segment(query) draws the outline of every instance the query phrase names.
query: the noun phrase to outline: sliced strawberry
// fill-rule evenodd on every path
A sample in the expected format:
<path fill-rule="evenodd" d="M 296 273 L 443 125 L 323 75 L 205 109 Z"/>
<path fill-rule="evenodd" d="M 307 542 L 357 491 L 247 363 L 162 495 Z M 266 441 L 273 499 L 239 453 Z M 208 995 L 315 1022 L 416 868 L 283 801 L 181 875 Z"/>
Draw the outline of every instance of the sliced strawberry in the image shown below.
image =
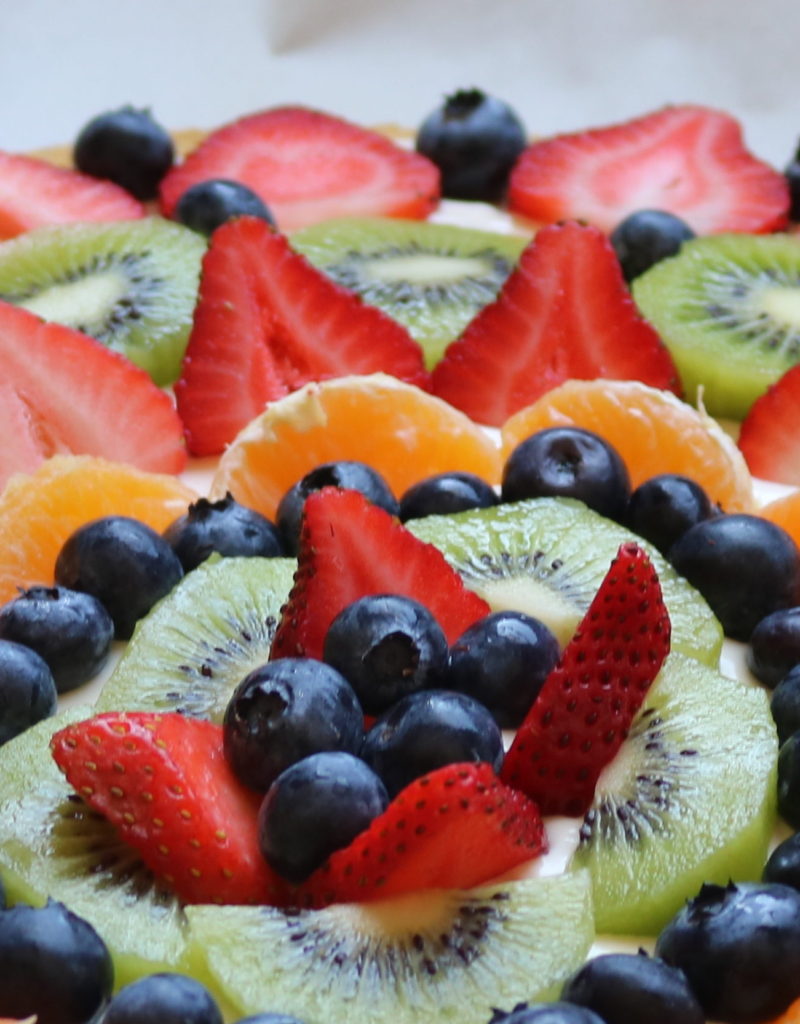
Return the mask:
<path fill-rule="evenodd" d="M 187 463 L 181 424 L 170 397 L 153 383 L 147 373 L 91 337 L 61 325 L 46 322 L 22 308 L 0 301 L 0 430 L 5 437 L 14 438 L 13 453 L 6 453 L 0 464 L 7 471 L 32 471 L 44 459 L 55 453 L 89 454 L 127 463 L 152 472 L 179 473 Z"/>
<path fill-rule="evenodd" d="M 70 725 L 55 734 L 51 742 L 52 756 L 70 783 L 91 807 L 103 814 L 115 826 L 123 839 L 138 851 L 146 865 L 187 903 L 257 904 L 281 902 L 286 887 L 267 865 L 258 848 L 257 818 L 261 795 L 238 783 L 224 756 L 221 726 L 175 713 L 109 712 Z"/>
<path fill-rule="evenodd" d="M 272 644 L 271 657 L 304 656 L 321 658 L 325 634 L 335 615 L 356 599 L 371 594 L 390 593 L 408 596 L 429 607 L 451 644 L 470 625 L 490 612 L 487 602 L 468 589 L 437 548 L 418 539 L 389 514 L 354 491 L 325 488 L 306 498 L 294 581 Z"/>
<path fill-rule="evenodd" d="M 199 302 L 179 381 L 174 388 L 190 451 L 198 455 L 218 454 L 254 416 L 261 412 L 267 402 L 279 398 L 311 380 L 382 371 L 419 386 L 429 384 L 421 348 L 402 326 L 319 272 L 262 219 L 242 218 L 223 225 L 214 233 L 203 263 Z"/>
<path fill-rule="evenodd" d="M 627 214 L 644 208 L 669 211 L 685 220 L 700 235 L 727 231 L 766 232 L 782 229 L 788 221 L 789 199 L 787 183 L 781 174 L 753 156 L 744 146 L 740 124 L 730 115 L 699 106 L 671 106 L 626 123 L 548 139 L 528 146 L 511 172 L 509 202 L 512 209 L 544 224 L 566 219 L 583 219 L 609 233 Z"/>
<path fill-rule="evenodd" d="M 280 228 L 286 232 L 334 217 L 353 216 L 426 217 L 437 206 L 440 190 L 439 172 L 435 165 L 422 155 L 400 148 L 385 136 L 321 112 L 298 107 L 282 107 L 254 114 L 214 131 L 182 164 L 171 169 L 161 183 L 161 205 L 165 216 L 172 216 L 179 198 L 191 186 L 207 179 L 222 178 L 239 181 L 258 193 L 271 210 Z"/>
<path fill-rule="evenodd" d="M 581 815 L 590 805 L 601 770 L 613 758 L 625 738 L 632 721 L 670 648 L 670 623 L 657 575 L 644 551 L 632 542 L 622 545 L 576 633 L 563 652 L 560 661 L 546 681 L 506 756 L 501 774 L 503 781 L 520 789 L 539 804 L 543 814 Z"/>
<path fill-rule="evenodd" d="M 393 799 L 386 810 L 345 848 L 334 853 L 301 887 L 295 898 L 317 908 L 336 902 L 365 902 L 433 888 L 471 888 L 499 876 L 545 852 L 547 845 L 543 824 L 537 806 L 518 791 L 501 784 L 488 764 L 467 763 L 444 766 L 414 781 Z"/>
<path fill-rule="evenodd" d="M 72 170 L 56 167 L 45 161 L 0 151 L 0 240 L 10 238 L 37 227 L 53 224 L 77 221 L 109 221 L 135 219 L 144 216 L 144 206 L 123 189 L 110 182 L 102 181 Z"/>
<path fill-rule="evenodd" d="M 800 486 L 800 366 L 795 366 L 787 372 L 759 398 L 754 402 L 741 425 L 738 442 L 751 473 L 760 478 L 797 487 Z"/>
<path fill-rule="evenodd" d="M 499 426 L 511 415 L 569 378 L 594 379 L 598 377 L 639 380 L 656 387 L 678 391 L 678 377 L 672 358 L 653 328 L 638 313 L 624 282 L 618 259 L 606 237 L 597 229 L 572 222 L 542 229 L 527 248 L 496 299 L 475 317 L 459 338 L 448 347 L 432 376 L 434 393 L 482 423 Z"/>

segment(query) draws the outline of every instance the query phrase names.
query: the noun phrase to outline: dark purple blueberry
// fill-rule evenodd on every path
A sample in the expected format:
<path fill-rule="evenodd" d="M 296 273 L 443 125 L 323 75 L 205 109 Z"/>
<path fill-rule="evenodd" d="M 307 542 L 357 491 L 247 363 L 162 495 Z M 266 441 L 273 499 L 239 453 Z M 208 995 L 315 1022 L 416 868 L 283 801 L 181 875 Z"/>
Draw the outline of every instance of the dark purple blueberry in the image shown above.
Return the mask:
<path fill-rule="evenodd" d="M 496 1009 L 489 1024 L 605 1024 L 592 1010 L 562 1001 L 550 1003 L 529 1005 L 521 1003 L 508 1013 Z"/>
<path fill-rule="evenodd" d="M 227 557 L 276 557 L 284 554 L 277 527 L 259 512 L 239 504 L 229 492 L 224 498 L 214 501 L 203 498 L 190 505 L 186 513 L 175 521 L 162 534 L 178 556 L 185 572 L 190 572 L 214 553 Z"/>
<path fill-rule="evenodd" d="M 626 281 L 631 281 L 662 260 L 677 254 L 684 242 L 695 237 L 695 233 L 685 221 L 673 214 L 662 210 L 646 209 L 633 212 L 624 218 L 610 234 L 610 240 L 618 258 Z"/>
<path fill-rule="evenodd" d="M 243 183 L 226 179 L 209 179 L 189 187 L 180 197 L 175 207 L 174 218 L 186 226 L 206 236 L 210 236 L 220 225 L 236 217 L 246 216 L 261 219 L 274 226 L 275 221 L 271 211 L 260 196 Z"/>
<path fill-rule="evenodd" d="M 109 516 L 89 522 L 74 532 L 63 545 L 56 562 L 55 579 L 59 585 L 91 594 L 103 604 L 111 616 L 117 639 L 129 639 L 138 621 L 163 597 L 170 592 L 183 576 L 181 564 L 168 543 L 150 527 L 137 520 L 122 516 Z"/>
<path fill-rule="evenodd" d="M 800 554 L 792 538 L 780 527 L 759 517 L 743 514 L 715 516 L 692 527 L 669 549 L 669 561 L 704 597 L 719 620 L 727 637 L 747 642 L 759 621 L 777 610 L 800 604 Z"/>
<path fill-rule="evenodd" d="M 795 833 L 777 845 L 770 855 L 763 870 L 762 881 L 790 886 L 795 889 L 800 890 L 800 833 Z"/>
<path fill-rule="evenodd" d="M 446 98 L 444 104 L 431 113 L 423 122 L 417 135 L 416 149 L 440 168 L 443 195 L 452 198 L 493 202 L 501 199 L 505 193 L 511 169 L 526 145 L 525 127 L 508 103 L 474 88 L 455 92 Z"/>
<path fill-rule="evenodd" d="M 226 709 L 223 732 L 225 753 L 237 777 L 252 788 L 266 791 L 278 775 L 295 762 L 321 751 L 342 751 L 357 754 L 363 739 L 363 711 L 351 686 L 339 672 L 323 662 L 306 658 L 283 658 L 268 663 L 251 672 L 236 688 Z"/>
<path fill-rule="evenodd" d="M 800 829 L 800 732 L 794 732 L 782 744 L 779 751 L 777 766 L 778 792 L 778 810 L 782 818 L 794 829 Z"/>
<path fill-rule="evenodd" d="M 800 729 L 800 664 L 785 675 L 773 692 L 771 700 L 771 713 L 776 725 L 779 743 L 783 744 L 792 734 Z"/>
<path fill-rule="evenodd" d="M 626 524 L 638 535 L 649 541 L 663 554 L 692 526 L 717 514 L 718 510 L 712 503 L 701 486 L 689 478 L 674 474 L 662 474 L 646 480 L 633 491 L 630 497 L 626 517 Z"/>
<path fill-rule="evenodd" d="M 14 641 L 35 650 L 49 666 L 58 692 L 65 693 L 86 682 L 98 673 L 106 661 L 114 634 L 114 624 L 103 604 L 90 594 L 61 587 L 35 586 L 21 592 L 19 596 L 0 609 L 0 638 Z"/>
<path fill-rule="evenodd" d="M 546 625 L 539 620 L 517 611 L 499 611 L 486 616 L 467 629 L 451 647 L 447 686 L 477 700 L 489 710 L 501 728 L 515 728 L 521 723 L 559 657 L 558 641 Z"/>
<path fill-rule="evenodd" d="M 427 607 L 409 597 L 389 594 L 363 596 L 343 609 L 332 621 L 324 640 L 323 660 L 334 667 L 350 682 L 365 712 L 372 715 L 380 714 L 395 702 L 408 694 L 442 685 L 447 671 L 448 651 L 447 639 L 437 621 Z"/>
<path fill-rule="evenodd" d="M 0 912 L 0 1016 L 7 1018 L 24 1018 L 36 1014 L 39 1024 L 89 1024 L 110 998 L 114 975 L 111 957 L 103 941 L 89 923 L 69 911 L 60 903 L 49 901 L 45 907 L 37 908 L 20 904 Z"/>
<path fill-rule="evenodd" d="M 488 508 L 498 504 L 499 498 L 495 491 L 485 480 L 473 473 L 453 471 L 439 474 L 429 477 L 412 486 L 402 495 L 399 505 L 399 516 L 402 522 L 432 515 L 448 515 L 476 508 Z"/>
<path fill-rule="evenodd" d="M 498 773 L 503 761 L 502 733 L 488 710 L 472 698 L 462 694 L 443 690 L 427 690 L 401 699 L 377 719 L 365 738 L 360 754 L 382 779 L 391 798 L 415 779 L 445 765 L 461 762 L 489 762 Z"/>
<path fill-rule="evenodd" d="M 772 689 L 782 680 L 791 669 L 800 664 L 800 606 L 778 610 L 768 615 L 757 623 L 751 635 L 747 653 L 747 664 L 753 674 L 766 686 Z"/>
<path fill-rule="evenodd" d="M 318 753 L 297 762 L 281 773 L 271 785 L 261 806 L 258 822 L 261 851 L 270 866 L 283 877 L 294 883 L 302 882 L 335 851 L 346 846 L 387 807 L 388 796 L 383 782 L 367 764 L 354 755 L 339 751 Z"/>
<path fill-rule="evenodd" d="M 102 1024 L 223 1024 L 223 1016 L 217 1004 L 205 986 L 198 981 L 185 975 L 165 972 L 144 977 L 126 986 L 114 997 L 102 1019 Z"/>
<path fill-rule="evenodd" d="M 111 180 L 141 200 L 154 199 L 160 182 L 174 162 L 174 147 L 169 133 L 155 121 L 149 111 L 125 106 L 120 109 L 103 113 L 89 121 L 80 132 L 74 146 L 73 159 L 78 169 L 95 177 Z"/>
<path fill-rule="evenodd" d="M 800 222 L 800 160 L 796 156 L 786 168 L 784 172 L 789 191 L 790 201 L 789 218 L 795 223 Z"/>
<path fill-rule="evenodd" d="M 32 649 L 9 640 L 0 640 L 0 746 L 39 722 L 55 714 L 57 706 L 57 692 L 51 671 L 44 660 Z"/>
<path fill-rule="evenodd" d="M 705 884 L 696 898 L 690 901 L 664 929 L 657 940 L 656 955 L 683 971 L 707 1018 L 737 1024 L 765 1021 L 782 1013 L 797 996 L 800 973 L 800 892 L 787 886 L 755 883 L 730 884 L 724 886 Z"/>
<path fill-rule="evenodd" d="M 603 516 L 620 521 L 624 516 L 630 494 L 630 481 L 625 463 L 613 447 L 591 431 L 575 427 L 554 427 L 539 431 L 518 444 L 506 462 L 503 473 L 502 498 L 504 502 L 548 496 L 557 496 L 578 499 Z"/>

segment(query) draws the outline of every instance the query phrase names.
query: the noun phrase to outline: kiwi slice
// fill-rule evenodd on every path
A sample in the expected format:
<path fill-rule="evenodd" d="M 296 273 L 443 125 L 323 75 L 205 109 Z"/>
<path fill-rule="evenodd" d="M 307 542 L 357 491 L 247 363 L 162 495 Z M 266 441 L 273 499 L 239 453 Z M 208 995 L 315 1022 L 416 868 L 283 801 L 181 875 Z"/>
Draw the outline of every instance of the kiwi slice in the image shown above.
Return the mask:
<path fill-rule="evenodd" d="M 540 498 L 447 516 L 435 516 L 407 522 L 407 527 L 420 538 L 437 546 L 471 589 L 477 591 L 495 610 L 518 609 L 540 619 L 552 629 L 562 646 L 568 642 L 592 600 L 621 543 L 634 539 L 647 551 L 658 573 L 672 625 L 672 648 L 711 665 L 717 665 L 724 637 L 720 625 L 703 598 L 681 577 L 650 544 L 620 526 L 587 509 L 583 503 L 571 499 Z"/>
<path fill-rule="evenodd" d="M 564 980 L 584 961 L 593 937 L 590 890 L 587 873 L 528 879 L 491 885 L 467 891 L 447 890 L 430 891 L 379 903 L 336 905 L 320 911 L 282 912 L 271 908 L 187 907 L 191 928 L 192 954 L 197 957 L 196 973 L 207 971 L 241 1014 L 270 1011 L 292 1014 L 309 1024 L 425 1024 L 438 1020 L 451 1020 L 466 1024 L 487 1024 L 495 1007 L 511 1010 L 520 1001 L 555 998 Z"/>
<path fill-rule="evenodd" d="M 711 416 L 743 419 L 752 404 L 777 379 L 800 360 L 800 240 L 796 236 L 731 234 L 701 238 L 685 242 L 677 256 L 660 262 L 633 282 L 633 296 L 641 311 L 660 334 L 676 362 L 688 401 L 701 398 Z"/>
<path fill-rule="evenodd" d="M 427 222 L 374 218 L 342 218 L 321 223 L 293 234 L 292 245 L 335 281 L 356 292 L 368 303 L 378 307 L 404 325 L 424 349 L 427 368 L 432 368 L 440 359 L 447 345 L 458 335 L 481 308 L 494 299 L 527 242 L 526 238 Z"/>
<path fill-rule="evenodd" d="M 0 245 L 0 299 L 23 307 L 48 320 L 64 324 L 93 336 L 147 371 L 158 385 L 168 385 L 177 378 L 192 322 L 205 243 L 201 236 L 181 225 L 153 217 L 123 222 L 67 224 L 36 229 Z"/>
<path fill-rule="evenodd" d="M 654 683 L 620 751 L 599 779 L 594 803 L 585 816 L 572 866 L 578 869 L 588 868 L 592 877 L 597 931 L 655 935 L 703 884 L 760 879 L 775 821 L 777 737 L 765 691 L 752 685 L 733 680 L 680 655 L 671 655 Z"/>
<path fill-rule="evenodd" d="M 138 625 L 119 663 L 102 690 L 96 704 L 97 710 L 148 710 L 173 711 L 221 722 L 233 688 L 252 670 L 266 662 L 282 606 L 291 588 L 296 561 L 285 558 L 211 558 L 188 574 Z"/>

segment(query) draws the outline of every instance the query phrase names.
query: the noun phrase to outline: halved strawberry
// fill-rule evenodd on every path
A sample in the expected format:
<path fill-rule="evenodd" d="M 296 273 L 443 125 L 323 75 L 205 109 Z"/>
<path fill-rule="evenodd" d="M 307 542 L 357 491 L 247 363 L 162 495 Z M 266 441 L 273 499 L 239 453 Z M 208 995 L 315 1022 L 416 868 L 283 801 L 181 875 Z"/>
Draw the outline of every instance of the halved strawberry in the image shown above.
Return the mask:
<path fill-rule="evenodd" d="M 0 434 L 10 440 L 0 461 L 3 471 L 32 471 L 44 459 L 55 453 L 91 454 L 126 463 L 154 472 L 179 473 L 187 461 L 181 424 L 170 397 L 153 383 L 147 373 L 91 337 L 56 323 L 48 323 L 22 308 L 0 301 Z M 0 488 L 6 479 L 0 475 Z"/>
<path fill-rule="evenodd" d="M 249 115 L 212 133 L 181 163 L 168 172 L 161 184 L 161 206 L 165 216 L 172 216 L 179 198 L 191 186 L 207 179 L 222 178 L 237 180 L 258 193 L 271 210 L 282 230 L 289 231 L 338 216 L 385 216 L 424 219 L 437 205 L 440 191 L 439 170 L 423 155 L 401 148 L 384 136 L 325 113 L 300 107 L 281 107 Z"/>
<path fill-rule="evenodd" d="M 784 177 L 745 149 L 740 124 L 728 114 L 699 106 L 669 106 L 623 124 L 555 137 L 531 144 L 520 157 L 511 174 L 508 203 L 512 209 L 544 224 L 567 219 L 583 219 L 609 233 L 629 213 L 643 209 L 663 209 L 684 219 L 699 235 L 726 231 L 769 232 L 783 228 L 787 224 L 789 205 L 788 188 Z"/>
<path fill-rule="evenodd" d="M 261 219 L 244 217 L 224 224 L 213 235 L 203 263 L 199 302 L 179 381 L 174 385 L 178 409 L 185 425 L 187 444 L 195 455 L 218 454 L 265 405 L 312 380 L 382 371 L 419 386 L 429 384 L 421 348 L 401 325 L 325 276 L 291 248 L 287 240 Z"/>
<path fill-rule="evenodd" d="M 138 851 L 147 867 L 168 883 L 185 903 L 280 904 L 286 888 L 261 856 L 258 843 L 257 818 L 261 795 L 238 783 L 224 756 L 221 726 L 175 713 L 109 712 L 70 725 L 55 734 L 51 742 L 52 755 L 66 778 L 87 803 L 114 824 L 123 839 Z"/>
<path fill-rule="evenodd" d="M 577 631 L 545 683 L 507 753 L 501 773 L 504 782 L 518 788 L 538 803 L 543 814 L 581 815 L 590 805 L 599 773 L 618 751 L 633 719 L 670 648 L 670 621 L 663 601 L 659 580 L 645 552 L 633 542 L 622 545 Z"/>
<path fill-rule="evenodd" d="M 463 763 L 445 766 L 415 780 L 392 800 L 387 809 L 345 848 L 336 852 L 295 892 L 295 899 L 317 909 L 335 902 L 366 902 L 434 888 L 471 888 L 499 876 L 547 851 L 547 845 L 543 823 L 536 805 L 519 792 L 501 783 L 488 764 Z"/>
<path fill-rule="evenodd" d="M 0 240 L 7 239 L 34 228 L 46 225 L 77 221 L 108 221 L 135 219 L 144 216 L 143 205 L 122 188 L 110 182 L 99 180 L 73 170 L 56 167 L 42 160 L 0 151 Z"/>
<path fill-rule="evenodd" d="M 542 229 L 523 253 L 496 300 L 484 308 L 449 347 L 432 373 L 433 392 L 481 423 L 499 426 L 510 416 L 568 378 L 593 379 L 598 377 L 639 380 L 654 387 L 679 391 L 678 378 L 673 360 L 654 329 L 640 316 L 625 285 L 618 260 L 607 238 L 596 228 L 570 222 Z"/>
<path fill-rule="evenodd" d="M 787 372 L 759 398 L 754 402 L 741 425 L 738 441 L 738 445 L 752 474 L 763 479 L 794 486 L 800 486 L 800 366 L 795 366 Z"/>
<path fill-rule="evenodd" d="M 281 616 L 271 650 L 271 657 L 302 656 L 321 658 L 325 634 L 334 617 L 351 602 L 370 594 L 392 593 L 412 597 L 431 610 L 451 644 L 467 627 L 490 612 L 487 602 L 468 589 L 437 548 L 418 539 L 384 510 L 374 505 L 356 491 L 325 488 L 306 498 L 294 583 Z"/>

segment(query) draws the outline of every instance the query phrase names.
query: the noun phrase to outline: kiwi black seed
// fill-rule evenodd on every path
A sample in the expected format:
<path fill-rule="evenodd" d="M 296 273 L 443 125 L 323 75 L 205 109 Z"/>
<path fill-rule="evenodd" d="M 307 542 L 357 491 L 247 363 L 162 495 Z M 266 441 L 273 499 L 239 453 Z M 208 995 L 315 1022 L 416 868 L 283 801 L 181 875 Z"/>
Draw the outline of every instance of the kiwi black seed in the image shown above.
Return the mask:
<path fill-rule="evenodd" d="M 426 222 L 364 218 L 331 220 L 295 233 L 291 244 L 336 282 L 358 293 L 365 300 L 401 322 L 424 348 L 427 367 L 432 367 L 440 358 L 448 343 L 456 337 L 482 307 L 495 298 L 526 244 L 526 238 Z"/>

